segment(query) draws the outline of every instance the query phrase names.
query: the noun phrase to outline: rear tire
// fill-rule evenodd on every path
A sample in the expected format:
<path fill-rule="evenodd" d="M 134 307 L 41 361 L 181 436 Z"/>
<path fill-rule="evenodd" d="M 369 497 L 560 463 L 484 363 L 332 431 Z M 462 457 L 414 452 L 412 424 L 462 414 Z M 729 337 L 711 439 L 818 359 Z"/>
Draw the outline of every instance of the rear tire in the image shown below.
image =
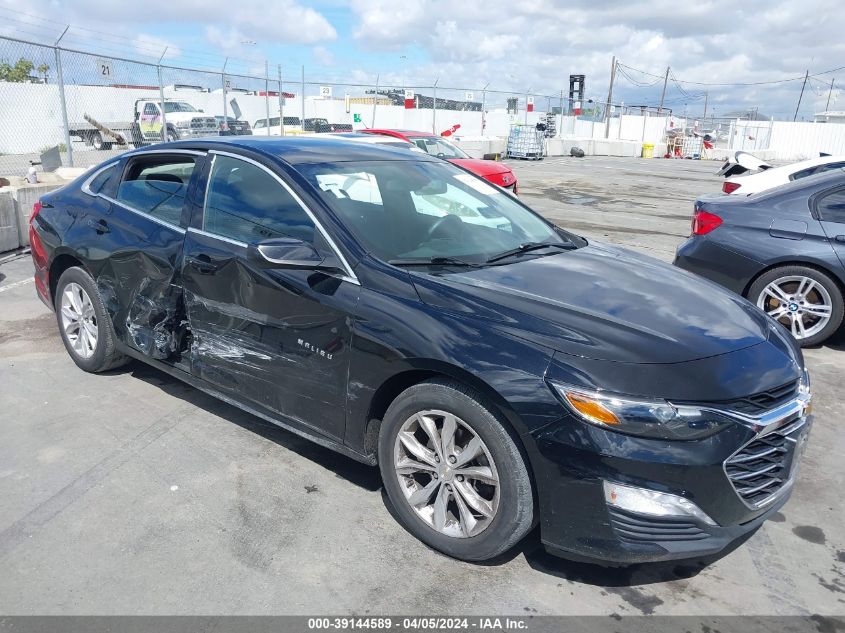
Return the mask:
<path fill-rule="evenodd" d="M 85 371 L 95 373 L 109 370 L 127 363 L 130 359 L 117 351 L 113 325 L 91 276 L 80 267 L 70 267 L 62 274 L 57 284 L 54 305 L 59 329 L 64 345 L 75 364 Z"/>
<path fill-rule="evenodd" d="M 835 333 L 842 323 L 845 312 L 842 292 L 838 284 L 825 272 L 806 266 L 794 265 L 775 268 L 761 275 L 749 288 L 747 298 L 789 330 L 801 347 L 818 345 Z"/>
<path fill-rule="evenodd" d="M 449 556 L 468 561 L 484 561 L 503 554 L 521 540 L 533 526 L 534 508 L 532 488 L 526 461 L 500 415 L 479 393 L 455 381 L 435 379 L 408 388 L 395 399 L 386 412 L 379 433 L 378 458 L 385 490 L 399 520 L 408 531 L 423 542 Z"/>

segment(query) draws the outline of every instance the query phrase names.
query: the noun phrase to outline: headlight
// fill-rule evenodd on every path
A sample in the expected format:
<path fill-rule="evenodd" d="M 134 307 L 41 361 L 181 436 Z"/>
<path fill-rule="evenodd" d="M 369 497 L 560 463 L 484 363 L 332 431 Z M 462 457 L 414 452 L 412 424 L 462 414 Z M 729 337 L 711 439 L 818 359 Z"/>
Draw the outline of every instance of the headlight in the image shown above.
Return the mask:
<path fill-rule="evenodd" d="M 801 375 L 799 379 L 798 392 L 804 395 L 811 395 L 811 389 L 810 376 L 808 370 L 804 368 Z"/>
<path fill-rule="evenodd" d="M 579 417 L 585 421 L 601 428 L 621 433 L 645 437 L 675 440 L 689 440 L 702 438 L 715 434 L 733 423 L 732 419 L 717 412 L 687 405 L 675 405 L 664 400 L 641 399 L 590 390 L 552 382 L 554 388 L 569 408 Z"/>
<path fill-rule="evenodd" d="M 177 121 L 176 123 L 175 121 L 175 126 L 181 128 L 186 128 L 191 126 L 191 121 Z"/>

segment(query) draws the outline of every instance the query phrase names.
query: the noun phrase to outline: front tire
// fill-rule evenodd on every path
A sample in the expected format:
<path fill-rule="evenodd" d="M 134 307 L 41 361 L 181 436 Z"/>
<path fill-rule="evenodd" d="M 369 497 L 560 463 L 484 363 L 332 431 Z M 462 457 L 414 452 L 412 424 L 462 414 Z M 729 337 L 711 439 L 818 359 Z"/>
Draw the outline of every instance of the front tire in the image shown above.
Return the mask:
<path fill-rule="evenodd" d="M 818 345 L 831 336 L 842 324 L 844 311 L 842 293 L 838 285 L 831 277 L 819 270 L 805 266 L 783 266 L 771 270 L 760 276 L 749 288 L 747 298 L 788 329 L 802 347 Z"/>
<path fill-rule="evenodd" d="M 93 373 L 102 372 L 124 364 L 130 360 L 116 351 L 116 339 L 111 321 L 98 292 L 94 281 L 89 274 L 79 267 L 70 267 L 62 274 L 57 285 L 54 306 L 61 337 L 68 352 L 75 364 L 85 371 Z"/>
<path fill-rule="evenodd" d="M 178 132 L 170 126 L 168 126 L 165 131 L 162 132 L 162 140 L 165 142 L 173 142 L 179 140 L 180 137 Z"/>
<path fill-rule="evenodd" d="M 467 561 L 484 561 L 503 554 L 521 540 L 533 525 L 534 509 L 533 493 L 525 459 L 500 414 L 477 392 L 451 380 L 430 380 L 411 387 L 400 394 L 387 410 L 379 432 L 379 463 L 385 490 L 399 520 L 408 531 L 430 546 L 450 556 Z"/>

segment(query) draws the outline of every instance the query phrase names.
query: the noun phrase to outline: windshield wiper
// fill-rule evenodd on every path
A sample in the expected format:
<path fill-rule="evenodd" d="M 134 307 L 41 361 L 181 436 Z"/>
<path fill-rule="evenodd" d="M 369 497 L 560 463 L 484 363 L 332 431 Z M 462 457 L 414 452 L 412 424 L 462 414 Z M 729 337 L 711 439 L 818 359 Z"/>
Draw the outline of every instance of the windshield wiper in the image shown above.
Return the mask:
<path fill-rule="evenodd" d="M 491 263 L 516 255 L 546 248 L 557 248 L 569 250 L 575 248 L 571 242 L 559 243 L 533 242 L 527 242 L 515 248 L 499 253 L 488 258 L 485 263 Z"/>
<path fill-rule="evenodd" d="M 479 264 L 472 263 L 458 258 L 446 256 L 437 256 L 428 258 L 404 258 L 388 260 L 389 264 L 397 266 L 414 266 L 437 265 L 451 265 L 469 267 L 479 267 Z"/>

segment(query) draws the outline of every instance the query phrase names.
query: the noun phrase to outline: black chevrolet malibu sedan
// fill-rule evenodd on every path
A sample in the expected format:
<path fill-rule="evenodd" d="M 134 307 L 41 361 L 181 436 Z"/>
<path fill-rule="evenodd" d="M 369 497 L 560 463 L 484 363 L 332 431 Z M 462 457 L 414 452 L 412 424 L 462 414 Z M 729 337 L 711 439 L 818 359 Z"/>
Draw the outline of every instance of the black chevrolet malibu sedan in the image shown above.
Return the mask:
<path fill-rule="evenodd" d="M 451 556 L 479 562 L 512 548 L 537 523 L 545 547 L 565 557 L 620 563 L 663 560 L 714 553 L 757 527 L 788 500 L 810 423 L 809 380 L 799 348 L 784 329 L 748 302 L 699 277 L 620 248 L 588 241 L 547 222 L 510 194 L 454 166 L 424 154 L 347 140 L 257 137 L 174 142 L 124 154 L 93 169 L 72 184 L 42 197 L 30 220 L 37 292 L 55 314 L 67 350 L 80 369 L 98 373 L 136 358 L 260 417 L 380 469 L 386 492 L 402 524 L 422 541 Z"/>

